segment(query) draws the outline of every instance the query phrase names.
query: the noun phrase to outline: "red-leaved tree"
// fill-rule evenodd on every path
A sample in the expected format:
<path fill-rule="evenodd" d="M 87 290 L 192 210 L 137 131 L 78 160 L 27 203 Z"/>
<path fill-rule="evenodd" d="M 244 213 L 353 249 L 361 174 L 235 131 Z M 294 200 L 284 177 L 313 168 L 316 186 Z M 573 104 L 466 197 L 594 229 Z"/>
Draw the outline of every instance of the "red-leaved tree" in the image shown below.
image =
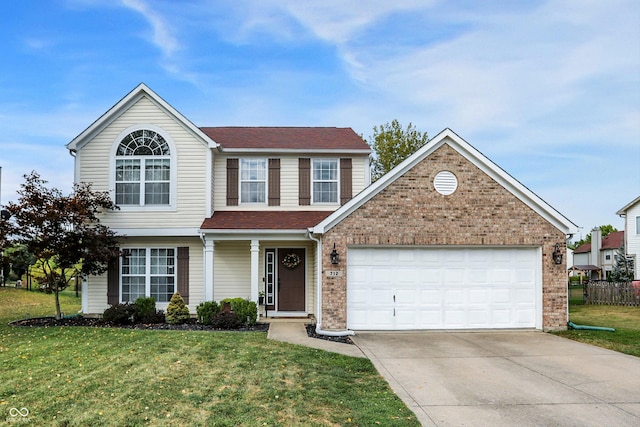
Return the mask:
<path fill-rule="evenodd" d="M 59 293 L 68 287 L 72 278 L 81 275 L 98 275 L 106 272 L 109 261 L 119 255 L 116 234 L 106 226 L 100 223 L 99 216 L 101 212 L 117 209 L 107 192 L 94 192 L 89 183 L 75 184 L 71 195 L 65 196 L 59 189 L 46 187 L 47 182 L 35 171 L 25 177 L 25 181 L 18 192 L 19 197 L 17 202 L 7 203 L 6 208 L 12 216 L 14 240 L 25 245 L 42 269 L 44 290 L 55 294 L 56 314 L 57 320 L 62 317 L 59 300 Z"/>

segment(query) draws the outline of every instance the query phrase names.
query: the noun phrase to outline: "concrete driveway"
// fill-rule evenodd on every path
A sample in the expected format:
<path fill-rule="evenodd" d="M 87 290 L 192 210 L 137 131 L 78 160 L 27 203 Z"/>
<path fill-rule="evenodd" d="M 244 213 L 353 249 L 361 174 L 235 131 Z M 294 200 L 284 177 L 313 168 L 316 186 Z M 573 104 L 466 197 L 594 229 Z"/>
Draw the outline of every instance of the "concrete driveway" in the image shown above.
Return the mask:
<path fill-rule="evenodd" d="M 405 333 L 359 332 L 353 340 L 372 362 L 398 395 L 416 413 L 423 426 L 640 426 L 640 358 L 626 355 L 573 341 L 542 332 L 413 332 Z"/>

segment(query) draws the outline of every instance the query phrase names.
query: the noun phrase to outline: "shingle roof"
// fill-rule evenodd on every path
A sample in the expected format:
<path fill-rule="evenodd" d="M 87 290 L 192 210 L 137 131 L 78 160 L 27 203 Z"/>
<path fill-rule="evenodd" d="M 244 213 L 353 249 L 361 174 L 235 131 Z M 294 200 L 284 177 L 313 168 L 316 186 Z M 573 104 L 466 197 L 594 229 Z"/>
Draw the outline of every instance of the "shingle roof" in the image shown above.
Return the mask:
<path fill-rule="evenodd" d="M 602 249 L 617 249 L 622 247 L 624 239 L 624 231 L 616 231 L 618 232 L 613 232 L 608 235 L 602 239 Z"/>
<path fill-rule="evenodd" d="M 622 247 L 623 242 L 624 238 L 624 231 L 619 231 L 611 233 L 602 239 L 601 246 L 600 250 L 609 249 L 616 249 Z M 591 251 L 591 243 L 584 243 L 578 247 L 574 250 L 574 254 L 579 253 L 587 253 Z"/>
<path fill-rule="evenodd" d="M 212 217 L 205 219 L 200 229 L 215 230 L 304 230 L 317 224 L 329 215 L 333 211 L 216 211 Z"/>
<path fill-rule="evenodd" d="M 584 243 L 575 249 L 574 250 L 574 254 L 581 253 L 587 253 L 591 251 L 591 243 Z"/>
<path fill-rule="evenodd" d="M 369 146 L 350 128 L 322 127 L 200 127 L 201 131 L 223 147 L 221 148 L 236 149 L 242 148 L 259 149 L 325 149 L 370 150 Z"/>

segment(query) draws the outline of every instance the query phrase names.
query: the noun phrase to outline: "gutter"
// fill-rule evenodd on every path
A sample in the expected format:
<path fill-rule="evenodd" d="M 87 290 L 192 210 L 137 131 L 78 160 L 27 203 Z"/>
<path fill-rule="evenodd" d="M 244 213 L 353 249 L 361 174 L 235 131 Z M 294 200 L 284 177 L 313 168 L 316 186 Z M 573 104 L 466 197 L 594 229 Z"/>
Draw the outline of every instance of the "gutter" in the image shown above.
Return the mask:
<path fill-rule="evenodd" d="M 306 233 L 308 238 L 316 242 L 317 246 L 316 253 L 316 282 L 317 286 L 316 307 L 316 316 L 317 318 L 315 330 L 316 334 L 321 335 L 338 337 L 355 335 L 355 331 L 350 330 L 340 331 L 330 331 L 321 329 L 322 323 L 322 256 L 322 243 L 320 239 L 314 237 L 309 228 Z"/>

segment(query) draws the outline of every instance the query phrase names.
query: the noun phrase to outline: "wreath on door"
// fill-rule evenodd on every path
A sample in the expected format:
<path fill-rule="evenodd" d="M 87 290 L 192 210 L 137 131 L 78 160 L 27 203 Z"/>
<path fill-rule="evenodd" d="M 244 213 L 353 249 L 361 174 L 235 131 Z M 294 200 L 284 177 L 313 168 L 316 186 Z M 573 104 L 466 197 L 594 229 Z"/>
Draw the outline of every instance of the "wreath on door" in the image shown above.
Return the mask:
<path fill-rule="evenodd" d="M 295 253 L 291 253 L 286 255 L 283 257 L 282 263 L 286 268 L 293 269 L 297 267 L 301 262 L 301 258 L 296 254 Z"/>

